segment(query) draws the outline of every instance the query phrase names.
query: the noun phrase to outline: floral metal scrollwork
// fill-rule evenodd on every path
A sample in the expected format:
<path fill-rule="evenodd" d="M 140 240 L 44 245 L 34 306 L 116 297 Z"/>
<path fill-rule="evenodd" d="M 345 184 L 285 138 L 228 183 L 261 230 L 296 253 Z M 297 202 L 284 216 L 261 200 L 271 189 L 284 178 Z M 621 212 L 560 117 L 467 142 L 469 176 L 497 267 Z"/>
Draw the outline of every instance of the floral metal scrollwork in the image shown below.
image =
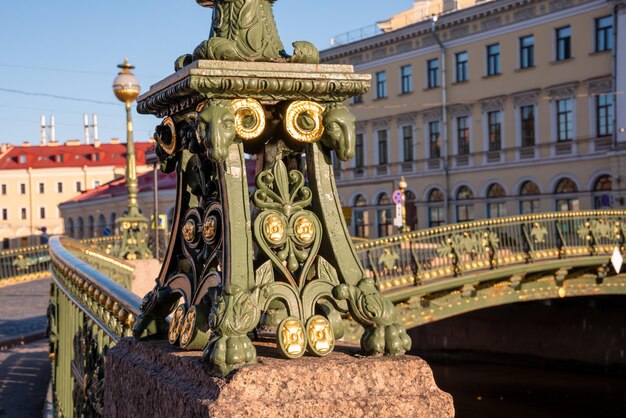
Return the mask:
<path fill-rule="evenodd" d="M 254 226 L 256 243 L 271 260 L 287 281 L 296 288 L 302 288 L 306 281 L 320 244 L 321 236 L 321 225 L 316 215 L 310 211 L 303 209 L 311 203 L 312 194 L 310 189 L 304 185 L 304 175 L 295 169 L 288 174 L 285 164 L 280 159 L 274 166 L 273 170 L 261 173 L 257 178 L 257 185 L 258 189 L 253 196 L 253 200 L 256 206 L 262 210 L 255 220 Z"/>

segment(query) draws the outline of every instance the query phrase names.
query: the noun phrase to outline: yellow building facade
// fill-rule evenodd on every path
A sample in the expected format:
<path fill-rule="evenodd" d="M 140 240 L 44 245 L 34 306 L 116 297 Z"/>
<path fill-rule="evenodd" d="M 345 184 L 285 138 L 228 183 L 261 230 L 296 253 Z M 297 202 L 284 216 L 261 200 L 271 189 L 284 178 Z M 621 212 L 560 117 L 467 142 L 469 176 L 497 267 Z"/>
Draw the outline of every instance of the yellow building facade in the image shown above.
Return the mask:
<path fill-rule="evenodd" d="M 354 235 L 371 238 L 398 232 L 391 222 L 395 213 L 391 197 L 402 175 L 407 179 L 407 224 L 413 229 L 484 218 L 560 210 L 620 208 L 624 205 L 621 181 L 626 172 L 624 146 L 626 139 L 626 10 L 623 1 L 575 0 L 502 0 L 480 3 L 372 37 L 322 51 L 322 62 L 352 64 L 358 72 L 372 73 L 371 92 L 349 103 L 357 119 L 356 159 L 348 163 L 334 162 L 338 188 Z"/>
<path fill-rule="evenodd" d="M 60 203 L 124 175 L 125 169 L 125 145 L 118 142 L 103 144 L 98 143 L 87 145 L 75 140 L 60 144 L 53 142 L 38 146 L 33 146 L 26 144 L 20 146 L 4 145 L 0 150 L 0 249 L 5 249 L 38 244 L 44 227 L 48 235 L 65 233 L 65 224 L 58 207 Z M 145 154 L 154 144 L 147 142 L 136 144 L 138 166 L 137 170 L 141 173 L 150 169 L 145 162 Z"/>

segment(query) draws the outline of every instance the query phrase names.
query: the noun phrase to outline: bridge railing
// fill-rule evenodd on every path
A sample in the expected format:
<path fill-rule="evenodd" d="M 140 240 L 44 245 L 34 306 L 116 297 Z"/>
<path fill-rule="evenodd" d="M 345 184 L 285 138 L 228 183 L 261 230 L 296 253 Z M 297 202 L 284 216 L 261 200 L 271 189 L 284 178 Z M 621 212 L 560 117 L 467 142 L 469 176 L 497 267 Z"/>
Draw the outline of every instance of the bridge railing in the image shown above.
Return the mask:
<path fill-rule="evenodd" d="M 0 251 L 0 283 L 10 281 L 19 281 L 36 279 L 49 276 L 50 264 L 50 257 L 47 243 L 43 245 L 32 246 Z M 111 236 L 86 239 L 79 241 L 94 249 L 109 254 L 120 238 L 119 236 Z"/>
<path fill-rule="evenodd" d="M 594 256 L 607 256 L 607 261 L 616 246 L 623 250 L 624 242 L 623 221 L 626 217 L 626 211 L 580 211 L 536 214 L 476 221 L 438 227 L 379 239 L 356 245 L 360 260 L 365 268 L 367 275 L 376 279 L 382 290 L 388 293 L 409 286 L 418 286 L 450 278 L 482 273 L 541 261 Z"/>
<path fill-rule="evenodd" d="M 50 304 L 48 309 L 49 325 L 50 356 L 52 360 L 52 385 L 55 414 L 62 417 L 103 416 L 104 358 L 108 350 L 122 337 L 131 335 L 135 319 L 139 315 L 141 299 L 120 284 L 120 277 L 113 277 L 102 272 L 104 264 L 116 265 L 116 259 L 103 260 L 101 253 L 66 237 L 52 237 L 49 244 L 51 273 L 52 279 Z M 125 271 L 124 267 L 110 267 L 110 272 Z"/>

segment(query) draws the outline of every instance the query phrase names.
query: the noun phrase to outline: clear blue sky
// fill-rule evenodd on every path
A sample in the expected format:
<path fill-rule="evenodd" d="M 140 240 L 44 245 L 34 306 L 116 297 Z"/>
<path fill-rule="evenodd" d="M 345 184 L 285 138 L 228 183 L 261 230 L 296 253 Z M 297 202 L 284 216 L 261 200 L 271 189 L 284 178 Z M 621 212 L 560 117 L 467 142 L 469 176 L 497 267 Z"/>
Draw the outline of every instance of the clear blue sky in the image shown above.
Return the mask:
<path fill-rule="evenodd" d="M 135 74 L 139 77 L 143 90 L 173 72 L 173 62 L 181 54 L 191 52 L 199 42 L 208 37 L 212 10 L 200 7 L 192 0 L 58 0 L 54 1 L 10 1 L 2 7 L 2 22 L 0 28 L 0 143 L 18 144 L 25 140 L 38 145 L 40 136 L 39 121 L 41 115 L 55 115 L 58 141 L 76 138 L 83 139 L 82 116 L 84 112 L 98 114 L 100 138 L 105 143 L 113 137 L 125 138 L 123 105 L 116 100 L 111 91 L 111 84 L 118 71 L 116 67 L 127 56 L 136 67 Z M 274 6 L 275 16 L 283 42 L 290 53 L 293 40 L 309 40 L 322 49 L 328 48 L 330 37 L 383 20 L 400 11 L 411 7 L 413 0 L 382 1 L 378 0 L 278 0 Z M 154 117 L 134 114 L 136 140 L 145 140 L 151 135 L 158 120 Z M 6 92 L 10 90 L 86 99 L 102 103 L 85 102 Z"/>

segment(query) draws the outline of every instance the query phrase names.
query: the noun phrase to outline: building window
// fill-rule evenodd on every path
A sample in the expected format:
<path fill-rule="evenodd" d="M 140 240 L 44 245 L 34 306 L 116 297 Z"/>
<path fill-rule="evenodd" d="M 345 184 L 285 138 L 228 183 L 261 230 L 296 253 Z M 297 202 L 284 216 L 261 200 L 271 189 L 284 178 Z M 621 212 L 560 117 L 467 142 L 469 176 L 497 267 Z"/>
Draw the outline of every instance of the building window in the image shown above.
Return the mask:
<path fill-rule="evenodd" d="M 487 195 L 487 217 L 490 218 L 506 217 L 506 211 L 505 202 L 502 200 L 505 198 L 506 194 L 503 187 L 499 183 L 494 183 L 488 188 Z"/>
<path fill-rule="evenodd" d="M 540 206 L 540 199 L 537 197 L 541 194 L 537 185 L 537 184 L 532 181 L 525 181 L 520 188 L 520 214 L 529 214 L 538 213 Z"/>
<path fill-rule="evenodd" d="M 364 135 L 361 133 L 357 133 L 355 143 L 355 168 L 364 168 Z"/>
<path fill-rule="evenodd" d="M 363 102 L 363 96 L 361 95 L 357 95 L 352 97 L 352 103 L 356 105 L 357 104 L 362 104 Z"/>
<path fill-rule="evenodd" d="M 99 180 L 96 180 L 92 183 L 94 184 L 94 188 L 95 188 L 99 187 L 101 183 L 100 182 Z"/>
<path fill-rule="evenodd" d="M 596 95 L 596 130 L 597 136 L 610 136 L 613 132 L 613 94 L 608 94 Z"/>
<path fill-rule="evenodd" d="M 6 184 L 2 184 L 0 187 L 0 193 L 3 195 L 7 195 L 7 186 Z"/>
<path fill-rule="evenodd" d="M 613 207 L 612 196 L 611 197 L 612 187 L 612 177 L 609 175 L 601 175 L 596 181 L 594 185 L 593 194 L 593 205 L 594 209 L 609 209 Z"/>
<path fill-rule="evenodd" d="M 414 160 L 413 149 L 413 126 L 403 126 L 402 128 L 403 148 L 403 152 L 404 162 L 410 162 Z"/>
<path fill-rule="evenodd" d="M 556 101 L 557 111 L 557 138 L 558 142 L 572 141 L 573 137 L 573 99 L 563 99 Z"/>
<path fill-rule="evenodd" d="M 468 80 L 468 52 L 464 51 L 455 54 L 456 66 L 456 82 L 463 82 Z"/>
<path fill-rule="evenodd" d="M 376 98 L 379 99 L 386 98 L 387 96 L 387 82 L 386 73 L 387 72 L 383 71 L 381 72 L 377 72 L 376 75 Z"/>
<path fill-rule="evenodd" d="M 520 107 L 521 125 L 521 145 L 525 147 L 535 146 L 535 128 L 534 105 L 528 105 Z"/>
<path fill-rule="evenodd" d="M 411 93 L 413 89 L 412 86 L 412 65 L 406 65 L 401 67 L 400 66 L 401 84 L 401 93 L 404 94 Z"/>
<path fill-rule="evenodd" d="M 378 202 L 377 216 L 378 214 L 378 237 L 388 236 L 393 234 L 392 204 L 390 197 L 384 192 L 379 198 L 377 204 Z"/>
<path fill-rule="evenodd" d="M 436 159 L 441 157 L 440 138 L 440 126 L 439 121 L 434 121 L 428 123 L 429 129 L 429 159 Z"/>
<path fill-rule="evenodd" d="M 564 27 L 556 29 L 556 61 L 561 61 L 566 60 L 571 58 L 571 29 L 569 25 Z"/>
<path fill-rule="evenodd" d="M 436 58 L 427 61 L 427 88 L 434 88 L 439 87 L 439 60 Z"/>
<path fill-rule="evenodd" d="M 21 218 L 22 220 L 26 220 L 27 218 L 27 209 L 25 208 L 21 208 L 20 212 Z"/>
<path fill-rule="evenodd" d="M 473 204 L 465 201 L 474 199 L 472 191 L 466 186 L 462 186 L 458 191 L 456 197 L 457 203 L 456 208 L 457 218 L 457 222 L 465 222 L 470 221 L 474 219 L 473 212 Z"/>
<path fill-rule="evenodd" d="M 487 75 L 490 76 L 497 75 L 501 73 L 500 60 L 500 47 L 498 43 L 490 45 L 487 46 Z"/>
<path fill-rule="evenodd" d="M 45 184 L 40 182 L 38 185 L 39 192 L 40 194 L 44 194 L 45 192 Z"/>
<path fill-rule="evenodd" d="M 612 50 L 613 46 L 613 17 L 610 15 L 604 17 L 595 19 L 595 51 L 600 52 Z"/>
<path fill-rule="evenodd" d="M 470 143 L 469 134 L 469 116 L 457 117 L 457 142 L 458 140 L 457 149 L 458 155 L 469 155 L 469 141 Z"/>
<path fill-rule="evenodd" d="M 5 249 L 9 249 L 10 245 L 10 239 L 8 238 L 3 238 L 2 248 Z"/>
<path fill-rule="evenodd" d="M 557 196 L 556 203 L 556 210 L 565 212 L 570 211 L 579 211 L 579 200 L 577 196 L 571 196 L 578 193 L 577 185 L 569 178 L 565 178 L 559 181 L 555 189 L 555 194 L 560 195 L 570 195 L 568 196 Z"/>
<path fill-rule="evenodd" d="M 26 155 L 20 155 L 18 159 L 19 163 L 22 164 L 26 164 L 27 160 L 27 159 Z"/>
<path fill-rule="evenodd" d="M 26 184 L 24 183 L 20 183 L 20 194 L 25 195 L 26 193 Z"/>
<path fill-rule="evenodd" d="M 355 199 L 354 204 L 353 215 L 353 219 L 355 236 L 363 238 L 369 236 L 369 214 L 367 210 L 362 207 L 367 206 L 367 202 L 366 198 L 362 195 L 358 195 Z"/>
<path fill-rule="evenodd" d="M 388 151 L 387 130 L 377 130 L 378 144 L 378 161 L 379 165 L 388 164 Z"/>
<path fill-rule="evenodd" d="M 489 151 L 500 151 L 502 147 L 501 140 L 501 133 L 502 129 L 501 122 L 501 111 L 493 111 L 488 113 L 488 121 L 489 143 Z"/>
<path fill-rule="evenodd" d="M 534 67 L 534 35 L 527 36 L 519 38 L 520 52 L 520 67 L 521 69 Z"/>
<path fill-rule="evenodd" d="M 432 189 L 428 196 L 428 207 L 429 223 L 429 227 L 436 227 L 441 225 L 445 223 L 445 207 L 443 206 L 444 202 L 444 194 L 440 189 L 436 189 Z"/>
<path fill-rule="evenodd" d="M 57 192 L 59 193 L 63 193 L 63 183 L 61 182 L 57 182 Z"/>
<path fill-rule="evenodd" d="M 63 154 L 57 154 L 55 157 L 55 161 L 58 163 L 60 163 L 64 162 L 64 158 Z"/>
<path fill-rule="evenodd" d="M 44 207 L 40 207 L 40 219 L 46 219 L 46 208 Z"/>
<path fill-rule="evenodd" d="M 82 192 L 82 183 L 81 181 L 77 181 L 76 184 L 76 192 Z"/>
<path fill-rule="evenodd" d="M 7 208 L 3 208 L 2 211 L 2 220 L 6 221 L 7 219 L 8 221 L 8 210 Z"/>

